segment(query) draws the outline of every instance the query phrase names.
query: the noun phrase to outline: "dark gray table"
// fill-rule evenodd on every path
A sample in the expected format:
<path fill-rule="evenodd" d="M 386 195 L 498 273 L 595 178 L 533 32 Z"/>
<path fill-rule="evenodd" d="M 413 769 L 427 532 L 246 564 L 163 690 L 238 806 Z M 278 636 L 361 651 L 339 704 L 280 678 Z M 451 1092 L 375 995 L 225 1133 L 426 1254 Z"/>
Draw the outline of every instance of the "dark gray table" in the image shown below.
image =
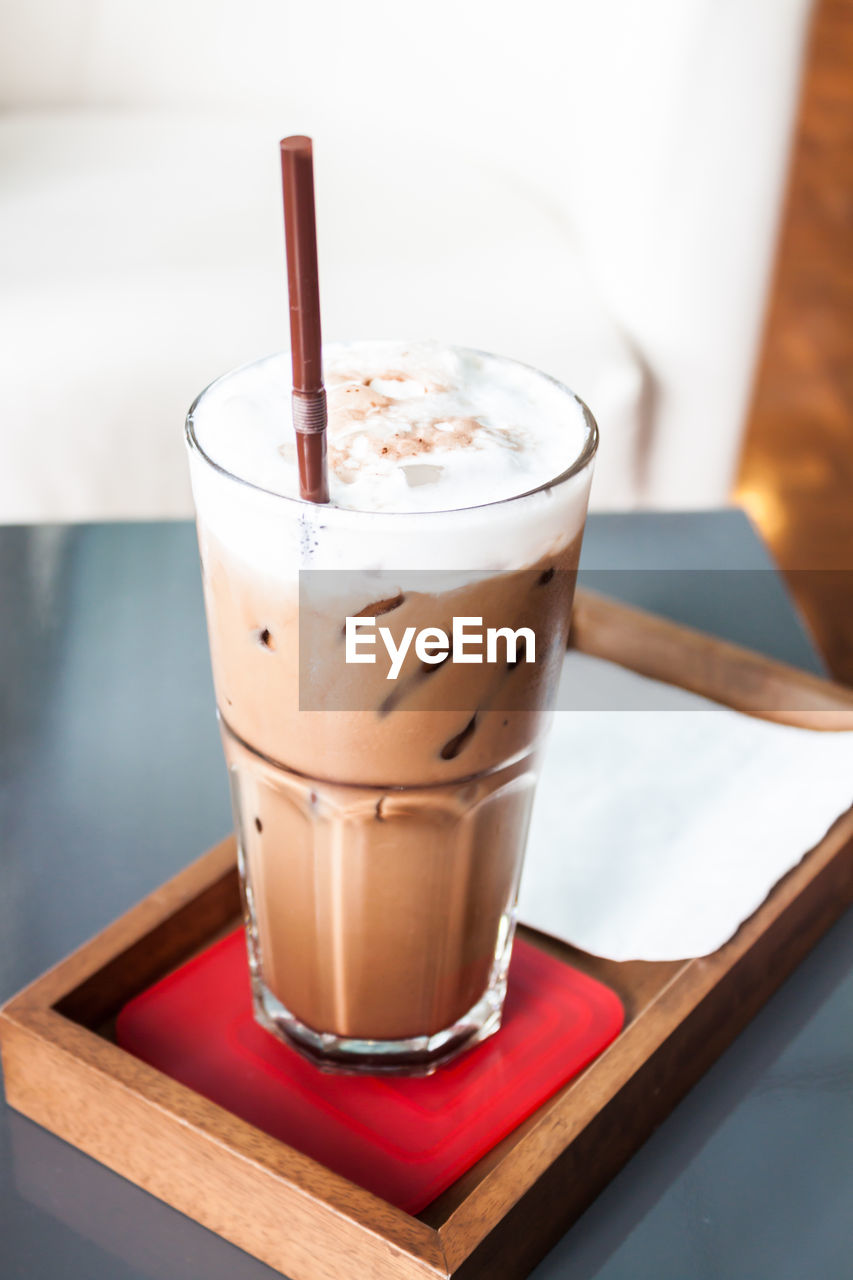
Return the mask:
<path fill-rule="evenodd" d="M 230 827 L 225 778 L 215 722 L 193 530 L 183 523 L 0 529 L 0 999 L 4 999 L 220 838 Z M 848 913 L 534 1273 L 541 1280 L 849 1280 L 853 1267 L 853 917 Z M 256 1280 L 276 1274 L 4 1107 L 0 1117 L 0 1277 L 39 1280 Z M 594 586 L 813 670 L 821 666 L 758 538 L 740 512 L 592 517 L 583 559 Z"/>

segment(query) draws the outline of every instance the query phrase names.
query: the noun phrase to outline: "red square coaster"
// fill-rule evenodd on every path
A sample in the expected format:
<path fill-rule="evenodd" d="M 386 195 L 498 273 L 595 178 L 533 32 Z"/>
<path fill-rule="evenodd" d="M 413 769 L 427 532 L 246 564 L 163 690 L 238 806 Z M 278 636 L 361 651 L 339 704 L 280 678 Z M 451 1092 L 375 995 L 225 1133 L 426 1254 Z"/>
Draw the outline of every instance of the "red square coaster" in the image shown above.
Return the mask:
<path fill-rule="evenodd" d="M 621 1003 L 610 989 L 519 939 L 515 942 L 502 1029 L 493 1037 L 426 1079 L 324 1074 L 261 1028 L 253 1019 L 244 935 L 240 928 L 131 1001 L 119 1014 L 116 1036 L 121 1047 L 269 1134 L 410 1213 L 418 1212 L 602 1051 L 616 1037 L 624 1021 Z"/>

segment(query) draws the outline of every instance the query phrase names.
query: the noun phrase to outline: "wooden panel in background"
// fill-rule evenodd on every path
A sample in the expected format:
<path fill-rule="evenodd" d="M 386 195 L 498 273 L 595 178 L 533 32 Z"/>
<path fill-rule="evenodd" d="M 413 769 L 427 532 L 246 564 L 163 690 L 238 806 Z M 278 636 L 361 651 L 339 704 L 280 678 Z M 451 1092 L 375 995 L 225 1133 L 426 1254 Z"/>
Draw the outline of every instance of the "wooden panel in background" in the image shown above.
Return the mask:
<path fill-rule="evenodd" d="M 787 202 L 761 358 L 735 495 L 754 519 L 783 571 L 789 571 L 790 587 L 835 678 L 853 684 L 853 0 L 820 0 L 816 9 L 806 69 Z"/>

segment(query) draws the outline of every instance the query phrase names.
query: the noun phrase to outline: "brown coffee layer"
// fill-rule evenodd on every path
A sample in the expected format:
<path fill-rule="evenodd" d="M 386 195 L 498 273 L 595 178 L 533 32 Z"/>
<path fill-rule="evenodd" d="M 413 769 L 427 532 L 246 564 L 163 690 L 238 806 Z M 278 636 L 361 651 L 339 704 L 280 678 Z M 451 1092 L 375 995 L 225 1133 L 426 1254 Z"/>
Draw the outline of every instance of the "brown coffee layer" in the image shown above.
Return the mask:
<path fill-rule="evenodd" d="M 580 540 L 524 570 L 475 581 L 437 597 L 406 590 L 354 601 L 344 613 L 333 603 L 320 612 L 309 659 L 319 679 L 334 682 L 332 703 L 348 710 L 300 711 L 299 604 L 296 587 L 264 578 L 235 562 L 208 536 L 205 545 L 204 580 L 215 678 L 265 985 L 290 1013 L 313 1030 L 362 1039 L 398 1040 L 434 1034 L 453 1025 L 484 996 L 509 933 L 534 787 L 533 757 L 564 655 Z M 410 651 L 396 682 L 389 682 L 381 665 L 341 668 L 342 628 L 346 611 L 379 618 L 395 635 L 457 616 L 483 617 L 485 627 L 533 627 L 538 640 L 535 665 L 519 660 L 480 665 L 426 664 Z"/>
<path fill-rule="evenodd" d="M 258 758 L 225 731 L 226 756 L 236 785 L 242 822 L 241 835 L 262 960 L 262 979 L 289 1012 L 314 1030 L 363 1039 L 399 1039 L 432 1034 L 455 1024 L 485 992 L 512 916 L 535 778 L 529 757 L 493 774 L 462 783 L 390 791 L 316 783 L 278 770 Z"/>
<path fill-rule="evenodd" d="M 342 632 L 347 606 L 312 619 L 312 645 L 300 673 L 298 588 L 267 580 L 237 564 L 209 536 L 205 541 L 205 592 L 218 705 L 236 734 L 256 750 L 296 772 L 333 782 L 387 786 L 434 784 L 488 771 L 530 750 L 540 735 L 559 675 L 566 643 L 580 539 L 527 569 L 498 575 L 437 596 L 414 592 L 353 602 L 349 609 L 354 617 L 375 606 L 377 619 L 398 640 L 407 627 L 435 626 L 437 617 L 448 627 L 453 616 L 482 617 L 484 627 L 533 627 L 537 637 L 536 663 L 462 665 L 448 661 L 428 667 L 410 649 L 397 680 L 386 679 L 387 664 L 344 666 Z M 464 733 L 475 715 L 476 725 L 456 752 L 446 751 L 447 745 Z M 335 710 L 300 710 L 300 674 L 303 705 L 325 705 Z"/>

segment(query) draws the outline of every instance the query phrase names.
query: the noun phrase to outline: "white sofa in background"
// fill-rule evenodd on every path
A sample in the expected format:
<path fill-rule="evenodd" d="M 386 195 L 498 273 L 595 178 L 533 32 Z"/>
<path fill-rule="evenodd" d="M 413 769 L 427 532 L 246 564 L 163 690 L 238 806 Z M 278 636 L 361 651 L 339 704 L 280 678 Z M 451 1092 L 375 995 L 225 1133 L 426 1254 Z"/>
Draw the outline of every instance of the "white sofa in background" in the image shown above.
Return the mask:
<path fill-rule="evenodd" d="M 0 521 L 187 515 L 191 506 L 182 452 L 182 419 L 195 392 L 225 369 L 284 345 L 287 329 L 277 139 L 290 131 L 315 137 L 322 296 L 326 337 L 435 336 L 518 356 L 568 381 L 591 405 L 603 432 L 593 505 L 689 507 L 725 502 L 736 464 L 777 228 L 810 0 L 597 0 L 531 1 L 521 9 L 505 0 L 435 0 L 428 6 L 401 0 L 243 0 L 6 0 L 0 18 Z"/>

